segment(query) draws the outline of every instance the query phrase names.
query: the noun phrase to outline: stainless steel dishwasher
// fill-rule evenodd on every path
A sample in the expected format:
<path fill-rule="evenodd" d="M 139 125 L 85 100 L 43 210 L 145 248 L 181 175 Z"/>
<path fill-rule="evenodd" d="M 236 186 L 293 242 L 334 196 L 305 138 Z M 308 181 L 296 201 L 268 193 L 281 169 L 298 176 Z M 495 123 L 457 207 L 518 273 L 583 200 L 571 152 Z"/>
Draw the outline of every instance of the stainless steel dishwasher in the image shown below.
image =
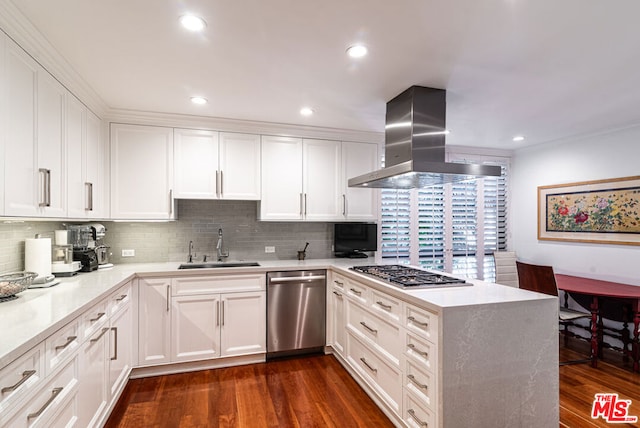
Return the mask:
<path fill-rule="evenodd" d="M 325 321 L 326 317 L 326 270 L 313 270 L 311 271 L 296 271 L 268 272 L 267 280 L 267 359 L 306 353 L 318 352 L 324 349 L 326 337 Z"/>

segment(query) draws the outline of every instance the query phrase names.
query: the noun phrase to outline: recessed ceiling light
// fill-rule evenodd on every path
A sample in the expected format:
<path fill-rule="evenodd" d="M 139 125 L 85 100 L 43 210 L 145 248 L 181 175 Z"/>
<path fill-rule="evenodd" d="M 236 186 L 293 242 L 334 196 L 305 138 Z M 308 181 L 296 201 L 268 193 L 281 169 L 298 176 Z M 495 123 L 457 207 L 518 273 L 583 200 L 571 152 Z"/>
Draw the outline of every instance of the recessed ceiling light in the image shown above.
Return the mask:
<path fill-rule="evenodd" d="M 520 135 L 518 136 L 513 137 L 512 141 L 517 142 L 523 141 L 525 138 L 526 137 Z"/>
<path fill-rule="evenodd" d="M 187 29 L 194 32 L 198 31 L 202 31 L 206 26 L 206 22 L 201 18 L 197 16 L 193 15 L 184 15 L 180 17 L 180 23 Z"/>
<path fill-rule="evenodd" d="M 190 98 L 190 99 L 193 104 L 202 105 L 206 104 L 208 101 L 206 98 L 198 96 L 194 96 Z"/>
<path fill-rule="evenodd" d="M 300 110 L 300 114 L 304 116 L 311 116 L 314 112 L 314 110 L 309 107 L 304 107 Z"/>
<path fill-rule="evenodd" d="M 360 58 L 365 56 L 368 52 L 368 50 L 366 46 L 357 44 L 359 45 L 353 45 L 348 48 L 346 52 L 350 57 L 355 58 Z"/>

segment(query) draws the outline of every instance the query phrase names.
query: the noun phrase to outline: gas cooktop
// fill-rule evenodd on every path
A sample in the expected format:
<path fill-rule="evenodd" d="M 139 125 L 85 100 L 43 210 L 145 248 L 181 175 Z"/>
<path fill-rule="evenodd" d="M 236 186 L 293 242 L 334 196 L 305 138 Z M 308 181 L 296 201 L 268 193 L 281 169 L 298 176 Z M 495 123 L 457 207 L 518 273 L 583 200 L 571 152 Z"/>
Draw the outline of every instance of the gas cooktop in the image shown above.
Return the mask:
<path fill-rule="evenodd" d="M 371 265 L 367 266 L 355 266 L 350 269 L 365 274 L 381 279 L 401 288 L 414 289 L 433 288 L 459 286 L 469 286 L 473 285 L 462 279 L 434 273 L 401 265 Z"/>

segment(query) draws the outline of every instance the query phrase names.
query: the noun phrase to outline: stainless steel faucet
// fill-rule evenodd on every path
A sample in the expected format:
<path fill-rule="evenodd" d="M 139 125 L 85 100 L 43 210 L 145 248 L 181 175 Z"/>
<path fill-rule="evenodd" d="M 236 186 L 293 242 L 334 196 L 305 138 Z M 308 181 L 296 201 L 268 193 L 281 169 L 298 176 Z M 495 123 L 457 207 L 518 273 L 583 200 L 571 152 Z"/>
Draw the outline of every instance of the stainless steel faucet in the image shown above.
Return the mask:
<path fill-rule="evenodd" d="M 193 258 L 196 254 L 193 251 L 194 248 L 193 241 L 189 241 L 188 256 L 188 261 L 189 263 L 193 262 Z"/>
<path fill-rule="evenodd" d="M 218 239 L 216 247 L 217 251 L 217 261 L 221 262 L 222 261 L 229 256 L 229 252 L 228 250 L 224 251 L 223 234 L 221 227 L 218 231 Z"/>

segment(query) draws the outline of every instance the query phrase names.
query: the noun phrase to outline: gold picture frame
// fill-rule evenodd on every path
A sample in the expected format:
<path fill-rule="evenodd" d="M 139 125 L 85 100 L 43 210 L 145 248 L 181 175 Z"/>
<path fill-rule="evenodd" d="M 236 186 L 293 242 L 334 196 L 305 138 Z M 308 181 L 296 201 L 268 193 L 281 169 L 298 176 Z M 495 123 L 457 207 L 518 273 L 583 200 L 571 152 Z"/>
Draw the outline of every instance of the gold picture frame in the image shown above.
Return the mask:
<path fill-rule="evenodd" d="M 640 175 L 620 178 L 542 186 L 538 186 L 538 240 L 598 243 L 628 245 L 640 245 Z"/>

